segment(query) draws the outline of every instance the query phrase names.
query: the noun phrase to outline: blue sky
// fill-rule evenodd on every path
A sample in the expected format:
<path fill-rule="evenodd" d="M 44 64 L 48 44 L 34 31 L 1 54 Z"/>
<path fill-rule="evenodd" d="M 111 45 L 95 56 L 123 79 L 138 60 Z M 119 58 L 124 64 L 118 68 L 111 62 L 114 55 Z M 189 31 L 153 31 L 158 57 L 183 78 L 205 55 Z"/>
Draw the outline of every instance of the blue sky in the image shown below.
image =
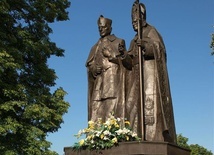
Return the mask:
<path fill-rule="evenodd" d="M 203 146 L 214 152 L 214 116 L 213 112 L 214 96 L 214 56 L 210 55 L 211 50 L 209 47 L 211 39 L 211 35 L 214 31 L 213 25 L 214 25 L 214 0 L 163 0 L 159 1 L 143 0 L 139 0 L 147 6 L 147 22 L 156 27 L 163 37 L 166 46 L 168 61 L 167 63 L 174 109 L 174 115 L 177 134 L 181 134 L 189 139 L 189 144 L 198 144 Z M 121 38 L 125 39 L 127 48 L 129 48 L 129 44 L 135 33 L 132 28 L 131 21 L 131 8 L 134 0 L 72 0 L 70 9 L 68 9 L 70 20 L 65 22 L 58 22 L 51 25 L 53 32 L 50 36 L 52 41 L 56 42 L 59 47 L 65 49 L 65 58 L 52 57 L 48 63 L 50 68 L 54 68 L 58 77 L 56 81 L 57 85 L 54 89 L 58 87 L 63 87 L 68 94 L 64 99 L 70 103 L 68 113 L 64 115 L 64 122 L 58 132 L 50 134 L 47 139 L 52 143 L 51 149 L 62 155 L 64 147 L 71 146 L 78 140 L 73 136 L 80 130 L 87 127 L 87 75 L 85 63 L 91 48 L 99 38 L 97 23 L 98 16 L 102 15 L 113 20 L 113 29 L 112 33 Z"/>

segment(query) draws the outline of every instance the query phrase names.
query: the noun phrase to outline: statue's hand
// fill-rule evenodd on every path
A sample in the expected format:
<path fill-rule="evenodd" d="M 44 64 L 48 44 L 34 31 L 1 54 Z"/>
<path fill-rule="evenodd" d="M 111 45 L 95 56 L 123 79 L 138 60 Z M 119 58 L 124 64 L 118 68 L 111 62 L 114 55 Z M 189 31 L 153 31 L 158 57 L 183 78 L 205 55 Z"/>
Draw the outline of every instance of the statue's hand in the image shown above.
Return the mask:
<path fill-rule="evenodd" d="M 140 45 L 144 50 L 145 46 L 145 41 L 142 39 L 137 39 L 136 43 L 139 47 Z"/>
<path fill-rule="evenodd" d="M 96 64 L 95 69 L 96 76 L 97 75 L 102 73 L 102 67 L 101 66 L 97 66 Z"/>
<path fill-rule="evenodd" d="M 109 50 L 108 49 L 104 49 L 103 51 L 103 55 L 106 57 L 110 58 L 111 56 L 111 54 Z"/>
<path fill-rule="evenodd" d="M 118 46 L 118 50 L 122 56 L 123 54 L 124 56 L 125 50 L 125 49 L 123 45 L 119 44 Z"/>

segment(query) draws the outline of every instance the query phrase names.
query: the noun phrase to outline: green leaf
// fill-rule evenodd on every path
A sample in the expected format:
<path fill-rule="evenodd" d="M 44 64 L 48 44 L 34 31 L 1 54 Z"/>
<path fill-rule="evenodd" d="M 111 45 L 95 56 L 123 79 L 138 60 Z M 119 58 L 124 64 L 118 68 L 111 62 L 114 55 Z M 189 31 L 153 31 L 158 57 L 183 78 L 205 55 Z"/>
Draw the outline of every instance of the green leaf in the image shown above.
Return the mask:
<path fill-rule="evenodd" d="M 68 111 L 69 103 L 64 100 L 66 93 L 62 88 L 58 88 L 53 94 L 51 90 L 55 85 L 55 81 L 57 77 L 54 69 L 48 67 L 47 60 L 52 56 L 64 56 L 64 50 L 58 47 L 56 43 L 51 41 L 49 35 L 53 32 L 49 25 L 51 23 L 57 21 L 63 21 L 68 20 L 68 13 L 66 10 L 70 5 L 69 0 L 39 0 L 35 1 L 23 0 L 0 0 L 0 17 L 1 21 L 0 30 L 0 119 L 0 150 L 1 154 L 12 155 L 22 154 L 29 155 L 56 155 L 56 152 L 50 150 L 51 143 L 46 140 L 47 133 L 56 132 L 60 127 L 61 123 L 63 123 L 63 115 Z"/>

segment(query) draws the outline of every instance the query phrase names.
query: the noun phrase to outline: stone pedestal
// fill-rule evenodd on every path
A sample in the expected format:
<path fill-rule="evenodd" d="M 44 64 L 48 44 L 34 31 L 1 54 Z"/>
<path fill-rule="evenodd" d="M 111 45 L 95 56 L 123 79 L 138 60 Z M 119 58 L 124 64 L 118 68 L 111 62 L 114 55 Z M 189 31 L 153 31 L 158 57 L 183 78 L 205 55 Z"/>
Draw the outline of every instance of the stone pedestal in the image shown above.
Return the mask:
<path fill-rule="evenodd" d="M 110 149 L 102 150 L 98 152 L 94 151 L 82 150 L 84 151 L 73 151 L 71 147 L 65 147 L 64 149 L 65 155 L 190 155 L 190 150 L 182 148 L 176 145 L 171 144 L 166 142 L 126 142 L 122 143 L 119 143 L 119 146 L 115 147 L 113 147 Z"/>

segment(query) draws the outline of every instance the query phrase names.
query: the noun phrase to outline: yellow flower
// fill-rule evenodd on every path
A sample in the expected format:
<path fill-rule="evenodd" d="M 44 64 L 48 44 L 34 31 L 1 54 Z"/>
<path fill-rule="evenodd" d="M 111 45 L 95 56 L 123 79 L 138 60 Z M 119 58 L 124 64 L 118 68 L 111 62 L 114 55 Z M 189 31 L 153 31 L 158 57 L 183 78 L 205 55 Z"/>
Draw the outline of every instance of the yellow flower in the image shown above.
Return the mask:
<path fill-rule="evenodd" d="M 92 130 L 89 128 L 85 128 L 84 131 L 86 133 L 88 133 Z"/>
<path fill-rule="evenodd" d="M 100 124 L 102 124 L 102 119 L 100 118 L 98 118 L 97 122 L 98 126 Z"/>
<path fill-rule="evenodd" d="M 104 134 L 101 134 L 100 137 L 102 140 L 104 138 Z"/>
<path fill-rule="evenodd" d="M 125 124 L 130 125 L 130 122 L 129 121 L 125 121 Z"/>
<path fill-rule="evenodd" d="M 119 125 L 116 123 L 114 124 L 116 128 L 119 128 Z"/>
<path fill-rule="evenodd" d="M 91 140 L 92 139 L 92 135 L 90 135 L 86 137 L 88 138 L 86 139 Z"/>
<path fill-rule="evenodd" d="M 118 142 L 116 137 L 112 139 L 113 144 L 114 143 L 117 143 Z"/>
<path fill-rule="evenodd" d="M 84 139 L 82 139 L 79 141 L 79 145 L 82 146 L 84 143 Z"/>
<path fill-rule="evenodd" d="M 88 123 L 89 129 L 94 129 L 95 123 L 93 121 L 89 121 Z"/>
<path fill-rule="evenodd" d="M 129 136 L 126 136 L 126 140 L 129 141 Z"/>
<path fill-rule="evenodd" d="M 112 125 L 116 123 L 116 122 L 113 118 L 110 122 L 111 125 L 112 123 Z"/>

